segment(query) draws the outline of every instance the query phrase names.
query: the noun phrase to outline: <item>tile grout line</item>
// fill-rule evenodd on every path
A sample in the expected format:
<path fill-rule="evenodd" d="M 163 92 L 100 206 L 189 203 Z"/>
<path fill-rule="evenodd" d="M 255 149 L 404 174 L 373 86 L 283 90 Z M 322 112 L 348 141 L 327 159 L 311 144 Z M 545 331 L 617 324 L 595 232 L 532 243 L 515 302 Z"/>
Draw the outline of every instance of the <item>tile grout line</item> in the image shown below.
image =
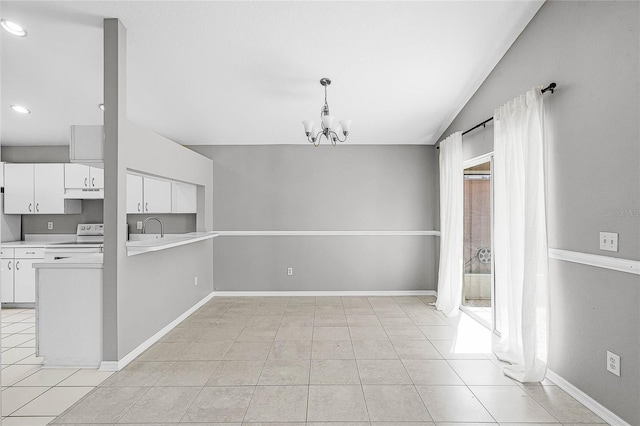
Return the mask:
<path fill-rule="evenodd" d="M 315 306 L 316 299 L 314 299 L 314 312 L 312 326 L 311 345 L 309 357 L 309 369 L 307 389 L 307 397 L 305 417 L 305 423 L 309 422 L 309 401 L 310 397 L 311 377 L 312 362 L 313 344 L 313 338 L 315 331 L 315 321 L 317 313 L 316 304 Z"/>
<path fill-rule="evenodd" d="M 354 357 L 354 362 L 356 365 L 356 369 L 358 372 L 358 377 L 365 407 L 367 414 L 367 418 L 370 423 L 371 421 L 371 414 L 370 414 L 366 396 L 364 390 L 364 386 L 362 382 L 362 378 L 360 373 L 360 369 L 355 354 L 355 350 L 353 347 L 353 342 L 351 334 L 351 330 L 352 329 L 348 328 L 350 339 L 351 346 Z M 375 314 L 375 311 L 368 298 L 367 297 L 367 302 Z M 377 319 L 377 313 L 376 316 Z M 347 324 L 348 326 L 348 321 Z"/>

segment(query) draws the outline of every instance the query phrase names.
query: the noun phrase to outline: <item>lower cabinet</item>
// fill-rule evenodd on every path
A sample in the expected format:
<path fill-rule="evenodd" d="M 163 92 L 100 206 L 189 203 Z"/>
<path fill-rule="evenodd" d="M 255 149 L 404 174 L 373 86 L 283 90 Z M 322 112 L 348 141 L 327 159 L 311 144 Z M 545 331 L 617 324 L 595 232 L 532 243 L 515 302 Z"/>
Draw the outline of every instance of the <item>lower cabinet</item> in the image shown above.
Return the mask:
<path fill-rule="evenodd" d="M 42 261 L 44 257 L 44 248 L 36 247 L 38 248 L 2 248 L 0 255 L 0 299 L 2 303 L 35 303 L 35 270 L 32 264 Z"/>
<path fill-rule="evenodd" d="M 9 303 L 13 302 L 14 298 L 14 261 L 13 257 L 9 258 L 4 258 L 0 259 L 0 301 L 4 303 Z"/>

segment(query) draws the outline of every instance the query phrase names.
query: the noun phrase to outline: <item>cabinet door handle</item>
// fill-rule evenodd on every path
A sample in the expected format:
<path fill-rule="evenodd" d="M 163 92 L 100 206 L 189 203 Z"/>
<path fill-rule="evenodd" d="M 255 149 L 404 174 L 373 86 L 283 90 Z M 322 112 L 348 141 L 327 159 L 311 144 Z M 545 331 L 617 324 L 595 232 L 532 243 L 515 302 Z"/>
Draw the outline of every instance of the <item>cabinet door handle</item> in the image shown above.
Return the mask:
<path fill-rule="evenodd" d="M 140 212 L 141 210 L 141 203 L 139 203 L 141 202 L 137 203 L 137 211 Z"/>
<path fill-rule="evenodd" d="M 7 265 L 8 269 L 8 270 L 12 270 L 12 261 L 9 261 Z"/>
<path fill-rule="evenodd" d="M 37 254 L 34 252 L 26 252 L 26 254 Z"/>
<path fill-rule="evenodd" d="M 32 212 L 32 203 L 29 203 L 28 207 L 28 211 L 31 212 Z"/>
<path fill-rule="evenodd" d="M 17 261 L 16 260 L 15 268 L 16 270 L 20 270 L 19 267 L 19 263 L 21 262 Z"/>
<path fill-rule="evenodd" d="M 84 186 L 87 187 L 88 185 L 87 179 L 85 176 L 84 181 Z"/>
<path fill-rule="evenodd" d="M 93 178 L 91 179 L 92 187 L 95 187 L 95 178 Z"/>
<path fill-rule="evenodd" d="M 36 203 L 36 212 L 39 212 L 39 203 Z"/>
<path fill-rule="evenodd" d="M 148 206 L 148 202 L 146 203 L 145 204 L 145 211 L 148 212 L 149 210 Z"/>

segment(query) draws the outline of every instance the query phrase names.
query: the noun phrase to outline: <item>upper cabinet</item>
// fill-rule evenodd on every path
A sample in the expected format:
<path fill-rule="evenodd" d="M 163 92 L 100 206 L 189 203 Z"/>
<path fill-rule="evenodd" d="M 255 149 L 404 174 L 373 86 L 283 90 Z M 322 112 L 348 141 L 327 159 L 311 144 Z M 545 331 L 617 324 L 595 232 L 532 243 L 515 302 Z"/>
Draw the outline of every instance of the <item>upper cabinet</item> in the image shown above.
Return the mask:
<path fill-rule="evenodd" d="M 153 178 L 143 177 L 144 207 L 144 213 L 171 213 L 172 202 L 171 199 L 171 182 Z"/>
<path fill-rule="evenodd" d="M 65 198 L 80 199 L 100 199 L 104 198 L 104 173 L 102 169 L 96 167 L 92 167 L 80 164 L 64 164 L 65 180 Z"/>
<path fill-rule="evenodd" d="M 65 187 L 69 189 L 104 189 L 104 171 L 101 169 L 80 164 L 65 164 Z"/>
<path fill-rule="evenodd" d="M 143 177 L 139 175 L 131 174 L 127 173 L 127 204 L 126 202 L 127 209 L 127 213 L 135 214 L 136 213 L 144 213 L 143 208 Z"/>
<path fill-rule="evenodd" d="M 81 200 L 69 200 L 64 198 L 65 190 L 65 183 L 64 164 L 48 164 L 5 164 L 5 189 L 4 210 L 5 214 L 76 214 L 81 212 Z"/>
<path fill-rule="evenodd" d="M 127 174 L 127 213 L 172 213 L 172 189 L 170 181 L 133 174 Z"/>

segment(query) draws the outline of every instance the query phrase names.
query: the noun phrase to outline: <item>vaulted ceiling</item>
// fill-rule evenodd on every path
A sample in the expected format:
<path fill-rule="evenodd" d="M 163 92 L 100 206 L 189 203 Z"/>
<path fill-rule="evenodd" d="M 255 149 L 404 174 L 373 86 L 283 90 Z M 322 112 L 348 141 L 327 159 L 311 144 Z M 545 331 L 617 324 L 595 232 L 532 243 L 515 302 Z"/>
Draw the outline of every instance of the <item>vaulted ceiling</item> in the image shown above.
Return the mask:
<path fill-rule="evenodd" d="M 322 1 L 277 2 L 203 1 L 89 1 L 1 2 L 0 17 L 17 22 L 26 28 L 29 36 L 20 38 L 1 31 L 1 140 L 3 145 L 58 145 L 68 143 L 70 124 L 102 124 L 102 111 L 97 107 L 102 101 L 102 27 L 104 18 L 119 18 L 127 29 L 127 118 L 183 145 L 214 144 L 307 144 L 300 121 L 304 119 L 318 120 L 325 96 L 319 81 L 323 76 L 333 79 L 327 95 L 332 114 L 339 119 L 353 119 L 349 144 L 434 144 L 541 6 L 543 1 L 326 2 Z M 13 103 L 29 107 L 31 114 L 19 115 L 9 108 Z"/>

